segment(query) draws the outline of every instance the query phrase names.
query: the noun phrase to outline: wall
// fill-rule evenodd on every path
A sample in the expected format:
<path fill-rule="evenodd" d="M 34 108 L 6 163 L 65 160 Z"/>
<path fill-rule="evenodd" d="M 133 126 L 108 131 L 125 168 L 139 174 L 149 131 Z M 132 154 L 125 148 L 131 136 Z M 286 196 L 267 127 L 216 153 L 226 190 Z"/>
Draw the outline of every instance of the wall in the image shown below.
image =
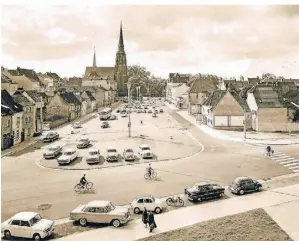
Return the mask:
<path fill-rule="evenodd" d="M 209 96 L 211 94 L 203 93 L 190 93 L 188 97 L 189 106 L 193 106 L 193 105 L 197 106 L 197 108 L 198 112 L 196 113 L 191 113 L 194 114 L 201 114 L 202 108 L 202 106 L 205 101 Z M 191 107 L 190 109 L 192 109 Z"/>
<path fill-rule="evenodd" d="M 225 116 L 223 115 L 232 116 L 240 116 L 244 115 L 244 113 L 243 109 L 240 105 L 235 99 L 229 92 L 227 92 L 214 109 L 214 111 L 213 111 L 215 116 Z"/>
<path fill-rule="evenodd" d="M 12 119 L 12 134 L 14 134 L 14 145 L 20 143 L 21 141 L 21 137 L 22 127 L 23 129 L 22 124 L 22 118 L 23 112 L 20 112 L 13 114 Z M 19 122 L 17 122 L 17 120 L 19 117 Z"/>
<path fill-rule="evenodd" d="M 257 111 L 258 108 L 257 105 L 255 98 L 253 94 L 254 93 L 248 93 L 247 91 L 247 103 L 251 111 Z"/>
<path fill-rule="evenodd" d="M 62 118 L 57 120 L 49 122 L 44 122 L 44 124 L 48 124 L 50 125 L 50 129 L 52 129 L 62 125 L 63 124 L 68 122 L 68 118 Z"/>
<path fill-rule="evenodd" d="M 98 108 L 103 106 L 104 105 L 105 91 L 98 88 L 96 91 L 94 96 L 96 100 L 96 107 Z"/>
<path fill-rule="evenodd" d="M 10 95 L 13 95 L 17 89 L 18 87 L 19 86 L 15 83 L 1 83 L 1 90 L 5 89 Z"/>
<path fill-rule="evenodd" d="M 36 119 L 35 106 L 33 105 L 29 106 L 27 106 L 23 107 L 23 116 L 22 120 L 24 132 L 24 140 L 26 140 L 32 136 L 34 136 L 33 135 L 35 131 L 35 117 Z"/>
<path fill-rule="evenodd" d="M 4 145 L 7 149 L 8 146 L 6 142 L 5 142 L 3 137 L 6 136 L 11 136 L 12 120 L 12 116 L 8 115 L 9 116 L 1 116 L 1 149 L 4 149 Z"/>
<path fill-rule="evenodd" d="M 48 104 L 46 108 L 47 108 L 47 119 L 51 118 L 51 116 L 59 114 L 61 116 L 68 117 L 69 115 L 69 108 L 67 104 L 63 102 L 63 100 L 56 94 L 52 99 L 49 104 Z"/>

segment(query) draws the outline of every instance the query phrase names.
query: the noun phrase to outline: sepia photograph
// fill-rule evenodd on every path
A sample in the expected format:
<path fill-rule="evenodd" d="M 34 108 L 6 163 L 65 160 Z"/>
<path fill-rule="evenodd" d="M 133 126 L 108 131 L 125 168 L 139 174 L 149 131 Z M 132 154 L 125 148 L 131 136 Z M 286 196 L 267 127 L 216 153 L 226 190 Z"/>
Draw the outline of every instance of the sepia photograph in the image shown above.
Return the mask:
<path fill-rule="evenodd" d="M 299 241 L 299 1 L 172 1 L 138 1 L 16 0 L 4 0 L 1 6 L 1 240 L 119 241 Z"/>

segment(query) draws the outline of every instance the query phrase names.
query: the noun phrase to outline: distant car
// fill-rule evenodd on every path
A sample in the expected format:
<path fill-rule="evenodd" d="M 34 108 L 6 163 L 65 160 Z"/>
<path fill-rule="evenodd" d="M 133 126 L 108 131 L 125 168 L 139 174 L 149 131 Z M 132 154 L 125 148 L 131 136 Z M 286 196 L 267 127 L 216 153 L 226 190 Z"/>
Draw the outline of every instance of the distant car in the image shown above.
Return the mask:
<path fill-rule="evenodd" d="M 118 153 L 116 149 L 112 147 L 108 147 L 106 151 L 106 161 L 118 161 Z"/>
<path fill-rule="evenodd" d="M 118 119 L 116 115 L 111 115 L 109 119 L 110 120 L 117 120 Z"/>
<path fill-rule="evenodd" d="M 157 113 L 159 112 L 158 109 L 155 109 L 154 112 Z"/>
<path fill-rule="evenodd" d="M 121 113 L 121 117 L 124 117 L 122 118 L 127 117 L 127 113 L 123 112 Z"/>
<path fill-rule="evenodd" d="M 150 109 L 147 109 L 149 110 L 146 112 L 151 113 L 154 112 Z"/>
<path fill-rule="evenodd" d="M 58 160 L 57 159 L 59 165 L 64 164 L 69 164 L 73 161 L 78 157 L 78 152 L 74 149 L 68 149 L 63 152 L 62 156 L 59 157 Z"/>
<path fill-rule="evenodd" d="M 97 149 L 90 149 L 88 153 L 88 155 L 86 159 L 87 164 L 98 164 L 100 161 L 100 151 Z"/>
<path fill-rule="evenodd" d="M 52 145 L 54 146 L 50 146 L 43 155 L 45 159 L 47 159 L 56 158 L 62 151 L 62 147 L 59 145 Z"/>
<path fill-rule="evenodd" d="M 82 128 L 82 125 L 79 123 L 75 123 L 73 126 L 74 129 Z"/>
<path fill-rule="evenodd" d="M 133 149 L 132 149 L 128 148 L 130 149 L 125 149 L 123 155 L 124 160 L 127 161 L 134 161 L 135 159 L 135 155 Z"/>
<path fill-rule="evenodd" d="M 105 122 L 102 123 L 101 128 L 109 128 L 110 127 L 109 123 L 105 121 Z"/>
<path fill-rule="evenodd" d="M 201 182 L 195 184 L 190 188 L 185 189 L 185 193 L 190 201 L 197 201 L 202 202 L 200 201 L 216 198 L 220 198 L 223 196 L 225 189 L 217 184 L 210 184 L 205 182 Z"/>
<path fill-rule="evenodd" d="M 141 157 L 141 158 L 145 159 L 146 158 L 153 158 L 153 154 L 149 146 L 145 144 L 141 144 L 143 145 L 140 145 L 138 149 L 138 153 Z"/>
<path fill-rule="evenodd" d="M 162 108 L 160 108 L 160 113 L 163 113 L 164 112 Z"/>
<path fill-rule="evenodd" d="M 119 113 L 120 111 L 120 109 L 118 109 L 117 108 L 116 113 Z"/>
<path fill-rule="evenodd" d="M 85 205 L 81 205 L 74 209 L 70 214 L 70 219 L 72 220 L 79 221 L 81 226 L 85 226 L 89 223 L 106 223 L 111 224 L 115 227 L 119 227 L 123 224 L 127 223 L 130 219 L 130 215 L 129 208 L 117 206 L 115 206 L 109 201 L 100 200 L 92 201 Z"/>
<path fill-rule="evenodd" d="M 141 113 L 143 111 L 141 109 L 137 109 L 137 113 Z"/>
<path fill-rule="evenodd" d="M 139 197 L 134 200 L 131 202 L 131 206 L 135 214 L 137 214 L 144 210 L 145 207 L 148 210 L 153 211 L 158 214 L 159 213 L 161 213 L 166 207 L 166 206 L 162 199 L 155 198 L 152 196 L 149 196 L 145 197 Z"/>
<path fill-rule="evenodd" d="M 14 216 L 2 223 L 1 228 L 1 232 L 5 239 L 10 239 L 13 237 L 27 238 L 36 240 L 40 240 L 52 235 L 54 228 L 54 221 L 50 220 L 44 219 L 38 213 L 32 212 L 21 212 L 14 215 Z"/>
<path fill-rule="evenodd" d="M 59 139 L 59 134 L 56 132 L 49 132 L 46 134 L 47 135 L 43 137 L 43 142 L 51 142 L 55 140 Z"/>
<path fill-rule="evenodd" d="M 81 139 L 77 145 L 77 148 L 80 149 L 87 148 L 90 144 L 90 140 L 87 138 L 83 139 Z"/>
<path fill-rule="evenodd" d="M 152 117 L 157 117 L 157 115 L 158 114 L 154 113 L 153 112 Z"/>
<path fill-rule="evenodd" d="M 237 177 L 232 183 L 229 188 L 232 193 L 242 195 L 245 193 L 252 192 L 257 192 L 261 191 L 262 185 L 262 184 L 257 181 L 252 179 L 248 177 Z"/>

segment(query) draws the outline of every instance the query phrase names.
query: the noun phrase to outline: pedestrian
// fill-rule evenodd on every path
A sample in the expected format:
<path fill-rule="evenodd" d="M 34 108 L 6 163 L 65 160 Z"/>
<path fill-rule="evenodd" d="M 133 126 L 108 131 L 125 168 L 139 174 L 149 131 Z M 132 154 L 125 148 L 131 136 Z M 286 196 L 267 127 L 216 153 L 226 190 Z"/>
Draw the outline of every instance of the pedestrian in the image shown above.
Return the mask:
<path fill-rule="evenodd" d="M 147 229 L 148 221 L 148 212 L 146 208 L 144 208 L 144 210 L 142 214 L 142 221 L 144 224 Z"/>
<path fill-rule="evenodd" d="M 152 232 L 154 228 L 157 228 L 157 226 L 155 222 L 154 215 L 151 211 L 149 211 L 148 216 L 148 222 L 150 229 L 150 233 Z"/>
<path fill-rule="evenodd" d="M 267 151 L 267 156 L 271 157 L 270 156 L 271 150 L 271 147 L 268 145 L 266 149 Z"/>

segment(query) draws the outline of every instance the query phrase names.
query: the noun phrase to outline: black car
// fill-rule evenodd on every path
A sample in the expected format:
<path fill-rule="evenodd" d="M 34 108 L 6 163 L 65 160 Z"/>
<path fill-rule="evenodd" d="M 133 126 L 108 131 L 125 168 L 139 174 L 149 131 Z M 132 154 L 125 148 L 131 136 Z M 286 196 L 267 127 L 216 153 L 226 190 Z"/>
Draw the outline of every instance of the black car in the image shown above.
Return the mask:
<path fill-rule="evenodd" d="M 248 177 L 237 177 L 232 183 L 229 188 L 232 193 L 235 194 L 243 195 L 244 193 L 253 192 L 258 192 L 261 190 L 262 186 L 262 184 Z"/>
<path fill-rule="evenodd" d="M 110 127 L 108 122 L 103 122 L 101 126 L 101 128 L 109 128 Z"/>
<path fill-rule="evenodd" d="M 89 147 L 90 143 L 90 140 L 88 139 L 81 139 L 77 145 L 77 148 L 80 149 L 86 148 Z"/>
<path fill-rule="evenodd" d="M 190 188 L 185 189 L 185 193 L 190 201 L 197 201 L 202 202 L 200 201 L 207 200 L 216 198 L 220 198 L 223 196 L 225 189 L 217 184 L 211 184 L 204 182 L 200 182 L 202 183 L 197 183 L 195 184 Z"/>
<path fill-rule="evenodd" d="M 51 132 L 47 133 L 47 135 L 43 138 L 43 142 L 51 142 L 57 140 L 59 138 L 59 134 L 56 132 Z"/>

